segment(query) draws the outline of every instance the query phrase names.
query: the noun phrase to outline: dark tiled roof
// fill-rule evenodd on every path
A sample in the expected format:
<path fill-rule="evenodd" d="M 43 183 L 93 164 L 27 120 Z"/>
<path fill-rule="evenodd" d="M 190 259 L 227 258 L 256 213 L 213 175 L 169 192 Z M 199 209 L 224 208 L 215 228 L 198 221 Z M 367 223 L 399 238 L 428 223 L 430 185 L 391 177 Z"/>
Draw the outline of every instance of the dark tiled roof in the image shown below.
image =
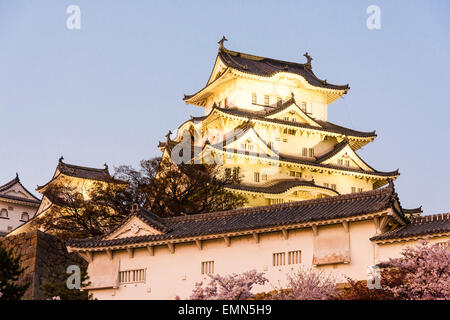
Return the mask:
<path fill-rule="evenodd" d="M 230 188 L 240 190 L 254 192 L 259 192 L 271 194 L 280 194 L 292 188 L 299 186 L 315 187 L 317 188 L 326 189 L 332 191 L 338 195 L 339 193 L 332 189 L 316 185 L 313 181 L 307 181 L 295 179 L 284 179 L 274 180 L 264 184 L 251 186 L 252 185 L 242 185 L 244 184 L 237 185 L 233 185 L 229 186 Z"/>
<path fill-rule="evenodd" d="M 419 214 L 423 213 L 422 206 L 419 206 L 421 207 L 410 209 L 403 209 L 403 211 L 406 215 L 410 215 Z"/>
<path fill-rule="evenodd" d="M 294 158 L 290 156 L 280 154 L 280 160 L 283 161 L 302 164 L 314 166 L 319 167 L 345 171 L 358 173 L 379 176 L 383 176 L 390 177 L 399 175 L 399 171 L 398 169 L 394 171 L 386 172 L 374 170 L 373 172 L 360 169 L 357 169 L 330 164 L 322 164 L 315 161 L 310 161 L 303 159 L 298 158 Z"/>
<path fill-rule="evenodd" d="M 221 47 L 219 50 L 218 55 L 225 65 L 242 72 L 253 74 L 260 76 L 269 77 L 280 72 L 286 72 L 296 74 L 302 76 L 310 84 L 317 87 L 339 90 L 348 90 L 350 85 L 339 85 L 329 84 L 324 80 L 319 79 L 312 71 L 307 64 L 284 61 L 270 58 L 256 56 L 234 51 Z"/>
<path fill-rule="evenodd" d="M 274 123 L 288 125 L 302 128 L 333 132 L 334 133 L 350 136 L 366 138 L 372 137 L 376 137 L 375 131 L 369 132 L 363 132 L 354 130 L 337 125 L 330 122 L 323 121 L 314 119 L 313 120 L 318 123 L 321 127 L 309 125 L 310 124 L 300 123 L 278 119 L 270 119 L 265 117 L 265 114 L 261 113 L 257 113 L 236 109 L 227 109 L 216 107 L 215 109 L 228 114 L 247 118 L 248 119 L 252 119 Z"/>
<path fill-rule="evenodd" d="M 20 180 L 17 174 L 16 177 L 10 181 L 5 184 L 1 186 L 0 187 L 0 192 L 7 190 L 17 183 L 20 183 Z"/>
<path fill-rule="evenodd" d="M 349 143 L 347 139 L 344 139 L 344 140 L 335 146 L 334 147 L 332 150 L 321 156 L 316 158 L 317 163 L 318 162 L 321 162 L 326 160 L 332 157 L 338 153 L 348 145 Z"/>
<path fill-rule="evenodd" d="M 57 170 L 62 174 L 73 177 L 86 179 L 113 183 L 120 184 L 127 184 L 126 181 L 116 179 L 110 175 L 107 165 L 105 163 L 105 168 L 101 169 L 97 168 L 93 168 L 64 163 L 61 158 L 58 163 Z M 37 190 L 41 189 L 49 184 L 53 179 L 46 184 L 42 186 L 38 186 Z"/>
<path fill-rule="evenodd" d="M 371 238 L 370 240 L 381 240 L 398 239 L 418 236 L 422 236 L 435 234 L 442 233 L 450 233 L 450 213 L 445 214 L 427 215 L 426 216 L 410 217 L 411 223 L 398 229 L 391 231 L 385 233 Z"/>
<path fill-rule="evenodd" d="M 159 235 L 153 235 L 107 240 L 101 238 L 78 240 L 71 240 L 68 245 L 72 247 L 86 248 L 138 243 L 152 241 L 177 239 L 205 235 L 210 235 L 274 227 L 287 226 L 295 224 L 350 217 L 377 212 L 392 207 L 395 202 L 399 202 L 392 183 L 388 187 L 371 191 L 325 198 L 273 205 L 238 209 L 227 211 L 169 218 L 160 218 L 161 222 L 172 231 Z"/>
<path fill-rule="evenodd" d="M 111 181 L 112 179 L 111 175 L 110 175 L 107 166 L 103 169 L 92 168 L 74 165 L 65 163 L 61 161 L 58 165 L 58 168 L 60 172 L 66 175 L 75 177 L 88 179 L 100 181 Z"/>
<path fill-rule="evenodd" d="M 22 201 L 33 203 L 40 203 L 41 200 L 35 196 L 28 190 L 25 188 L 21 182 L 18 174 L 16 174 L 16 177 L 10 181 L 0 187 L 0 192 L 6 191 L 16 184 L 18 183 L 30 196 L 34 198 L 35 199 L 29 199 L 12 196 L 6 195 L 0 195 L 0 197 L 11 199 L 11 200 Z"/>

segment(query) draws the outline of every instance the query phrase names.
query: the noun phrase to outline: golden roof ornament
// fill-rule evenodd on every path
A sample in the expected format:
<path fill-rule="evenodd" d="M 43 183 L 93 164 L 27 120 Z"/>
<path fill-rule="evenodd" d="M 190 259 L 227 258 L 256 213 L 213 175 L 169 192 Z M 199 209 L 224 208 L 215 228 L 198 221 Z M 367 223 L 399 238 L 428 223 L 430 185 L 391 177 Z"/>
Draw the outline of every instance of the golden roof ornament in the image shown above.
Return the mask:
<path fill-rule="evenodd" d="M 170 136 L 172 133 L 172 132 L 170 129 L 166 135 L 166 140 L 167 142 L 171 141 Z"/>

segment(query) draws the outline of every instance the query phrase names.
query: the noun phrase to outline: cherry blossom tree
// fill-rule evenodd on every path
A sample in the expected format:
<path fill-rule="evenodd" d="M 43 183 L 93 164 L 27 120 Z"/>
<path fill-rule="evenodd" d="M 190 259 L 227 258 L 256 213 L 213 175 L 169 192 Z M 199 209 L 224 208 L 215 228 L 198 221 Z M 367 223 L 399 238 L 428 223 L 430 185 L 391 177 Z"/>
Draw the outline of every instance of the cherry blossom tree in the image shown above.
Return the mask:
<path fill-rule="evenodd" d="M 287 286 L 283 289 L 277 289 L 277 292 L 270 298 L 276 300 L 321 300 L 336 299 L 338 292 L 335 279 L 329 274 L 313 268 L 299 268 L 298 270 L 287 275 Z"/>
<path fill-rule="evenodd" d="M 392 258 L 382 264 L 388 266 L 382 273 L 382 283 L 385 289 L 392 293 L 396 299 L 419 300 L 446 300 L 450 299 L 450 241 L 443 243 L 430 244 L 425 241 L 421 241 L 420 245 L 408 247 L 403 250 L 401 258 Z"/>
<path fill-rule="evenodd" d="M 264 273 L 260 273 L 255 270 L 251 270 L 242 274 L 238 274 L 234 273 L 230 275 L 223 276 L 219 275 L 208 275 L 212 279 L 205 287 L 202 282 L 196 283 L 195 287 L 190 298 L 192 300 L 243 300 L 252 298 L 254 296 L 251 291 L 255 285 L 263 285 L 269 280 L 264 277 Z"/>

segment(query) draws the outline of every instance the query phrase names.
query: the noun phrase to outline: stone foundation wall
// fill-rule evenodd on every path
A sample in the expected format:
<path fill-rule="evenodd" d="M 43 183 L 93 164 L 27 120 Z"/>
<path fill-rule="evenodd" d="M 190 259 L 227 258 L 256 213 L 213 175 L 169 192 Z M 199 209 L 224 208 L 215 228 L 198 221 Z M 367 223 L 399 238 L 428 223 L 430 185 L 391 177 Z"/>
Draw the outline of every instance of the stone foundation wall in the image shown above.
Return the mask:
<path fill-rule="evenodd" d="M 21 264 L 26 269 L 20 278 L 18 282 L 23 283 L 27 282 L 31 284 L 22 299 L 25 300 L 37 300 L 45 298 L 39 288 L 43 284 L 49 282 L 60 282 L 65 280 L 65 271 L 69 265 L 74 265 L 85 266 L 88 264 L 82 258 L 75 253 L 68 253 L 65 246 L 64 242 L 53 236 L 39 231 L 36 231 L 28 233 L 24 233 L 13 236 L 0 238 L 0 243 L 7 248 L 13 248 L 15 253 L 22 255 Z"/>

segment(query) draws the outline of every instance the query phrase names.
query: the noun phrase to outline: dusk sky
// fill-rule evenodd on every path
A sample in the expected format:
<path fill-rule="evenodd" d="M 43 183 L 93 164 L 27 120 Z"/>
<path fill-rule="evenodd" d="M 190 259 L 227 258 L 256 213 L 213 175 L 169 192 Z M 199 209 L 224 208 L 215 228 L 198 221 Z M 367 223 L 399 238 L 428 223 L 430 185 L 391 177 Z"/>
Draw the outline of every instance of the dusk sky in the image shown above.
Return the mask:
<path fill-rule="evenodd" d="M 217 52 L 217 41 L 224 35 L 229 39 L 224 45 L 233 50 L 290 61 L 305 62 L 304 54 L 307 50 L 313 58 L 313 70 L 318 77 L 336 84 L 350 84 L 350 93 L 329 106 L 329 121 L 361 131 L 377 130 L 378 138 L 357 152 L 373 167 L 381 171 L 400 169 L 401 175 L 395 183 L 402 204 L 406 209 L 422 205 L 426 214 L 450 211 L 449 129 L 450 103 L 447 95 L 450 91 L 450 2 L 444 1 L 104 1 L 95 0 L 12 1 L 0 0 L 0 113 L 2 136 L 0 166 L 0 184 L 6 183 L 18 172 L 24 185 L 31 191 L 50 180 L 61 154 L 67 163 L 98 167 L 107 162 L 111 168 L 123 164 L 137 165 L 139 160 L 159 156 L 158 141 L 163 141 L 169 129 L 173 131 L 191 115 L 203 115 L 203 108 L 183 104 L 183 94 L 192 94 L 204 86 L 210 74 Z M 81 10 L 81 30 L 69 30 L 66 26 L 68 5 L 78 5 Z M 366 8 L 373 4 L 381 8 L 381 30 L 368 30 Z"/>

